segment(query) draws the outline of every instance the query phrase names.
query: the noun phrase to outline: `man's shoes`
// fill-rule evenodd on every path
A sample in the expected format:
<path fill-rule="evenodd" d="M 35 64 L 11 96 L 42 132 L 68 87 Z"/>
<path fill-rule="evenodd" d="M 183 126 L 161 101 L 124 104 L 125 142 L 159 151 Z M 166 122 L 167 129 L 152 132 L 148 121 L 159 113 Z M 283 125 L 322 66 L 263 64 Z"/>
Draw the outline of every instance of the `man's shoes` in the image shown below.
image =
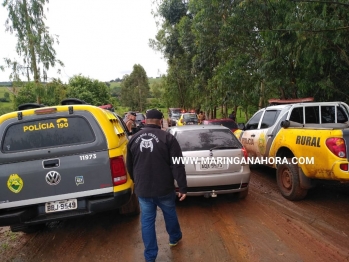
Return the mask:
<path fill-rule="evenodd" d="M 182 238 L 181 236 L 177 241 L 172 243 L 170 241 L 169 246 L 172 247 L 177 246 L 179 242 Z"/>

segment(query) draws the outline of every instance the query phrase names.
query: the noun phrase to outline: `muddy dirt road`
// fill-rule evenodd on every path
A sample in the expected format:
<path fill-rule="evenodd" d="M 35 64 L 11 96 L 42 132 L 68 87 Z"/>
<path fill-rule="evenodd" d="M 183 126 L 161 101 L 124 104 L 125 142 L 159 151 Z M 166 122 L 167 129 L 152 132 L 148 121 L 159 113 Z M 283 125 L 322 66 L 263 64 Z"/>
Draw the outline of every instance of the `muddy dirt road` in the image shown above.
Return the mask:
<path fill-rule="evenodd" d="M 297 202 L 291 202 L 283 198 L 276 187 L 275 172 L 270 168 L 253 169 L 249 194 L 244 201 L 225 196 L 207 199 L 200 197 L 189 197 L 183 202 L 177 202 L 178 213 L 183 233 L 183 239 L 177 247 L 170 248 L 160 210 L 157 219 L 157 230 L 159 249 L 158 261 L 164 262 L 173 261 L 220 261 L 274 261 L 290 262 L 301 261 L 349 261 L 349 185 L 334 186 L 328 185 L 312 189 L 305 200 Z M 143 244 L 141 238 L 139 217 L 123 217 L 114 212 L 109 212 L 78 220 L 72 220 L 59 223 L 51 223 L 48 228 L 33 235 L 9 232 L 7 227 L 0 228 L 0 261 L 117 261 L 134 262 L 143 261 Z"/>

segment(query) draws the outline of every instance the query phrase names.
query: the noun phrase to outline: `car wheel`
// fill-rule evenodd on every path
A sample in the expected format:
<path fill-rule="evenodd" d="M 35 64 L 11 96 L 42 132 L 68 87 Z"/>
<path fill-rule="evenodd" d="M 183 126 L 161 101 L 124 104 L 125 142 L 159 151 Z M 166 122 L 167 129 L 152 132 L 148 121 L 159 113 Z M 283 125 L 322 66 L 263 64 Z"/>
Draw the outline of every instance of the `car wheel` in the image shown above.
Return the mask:
<path fill-rule="evenodd" d="M 281 192 L 282 196 L 289 200 L 294 201 L 300 200 L 304 198 L 307 194 L 308 190 L 301 188 L 300 183 L 298 169 L 298 165 L 296 164 L 292 164 L 290 158 L 287 158 L 288 165 L 284 163 L 277 166 L 277 184 Z"/>
<path fill-rule="evenodd" d="M 140 212 L 140 208 L 138 198 L 135 194 L 132 194 L 132 195 L 128 203 L 121 207 L 119 213 L 123 215 L 138 215 Z"/>
<path fill-rule="evenodd" d="M 11 225 L 10 228 L 12 232 L 23 232 L 27 234 L 32 234 L 37 232 L 45 228 L 46 224 L 28 225 L 21 224 L 17 224 L 15 225 Z"/>
<path fill-rule="evenodd" d="M 249 188 L 248 188 L 244 191 L 242 191 L 238 193 L 238 198 L 241 199 L 245 199 L 246 198 L 248 194 Z"/>

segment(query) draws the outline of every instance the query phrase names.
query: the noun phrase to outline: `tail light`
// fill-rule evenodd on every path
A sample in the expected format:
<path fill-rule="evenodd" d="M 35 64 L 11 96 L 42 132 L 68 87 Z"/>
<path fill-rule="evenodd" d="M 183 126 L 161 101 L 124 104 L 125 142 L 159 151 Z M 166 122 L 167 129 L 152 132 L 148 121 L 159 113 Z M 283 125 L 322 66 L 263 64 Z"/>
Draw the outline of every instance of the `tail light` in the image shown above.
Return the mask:
<path fill-rule="evenodd" d="M 243 146 L 242 150 L 244 157 L 247 162 L 248 159 L 248 154 L 245 148 Z"/>
<path fill-rule="evenodd" d="M 113 183 L 114 187 L 115 186 L 126 183 L 127 181 L 127 173 L 123 157 L 121 156 L 117 156 L 119 157 L 111 158 L 110 161 L 111 172 Z"/>
<path fill-rule="evenodd" d="M 333 137 L 332 138 L 328 138 L 326 141 L 326 145 L 332 153 L 341 158 L 346 158 L 346 146 L 345 142 L 343 138 L 339 138 Z"/>

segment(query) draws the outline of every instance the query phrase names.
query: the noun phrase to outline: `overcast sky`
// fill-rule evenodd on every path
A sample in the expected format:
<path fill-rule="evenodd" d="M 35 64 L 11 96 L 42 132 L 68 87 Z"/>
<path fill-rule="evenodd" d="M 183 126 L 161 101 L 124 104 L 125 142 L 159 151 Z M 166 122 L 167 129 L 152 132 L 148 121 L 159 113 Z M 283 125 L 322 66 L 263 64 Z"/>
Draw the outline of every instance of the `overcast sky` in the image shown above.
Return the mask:
<path fill-rule="evenodd" d="M 71 77 L 78 74 L 102 81 L 109 81 L 131 73 L 135 64 L 140 64 L 145 70 L 148 77 L 156 77 L 167 72 L 167 62 L 162 58 L 162 54 L 153 50 L 149 46 L 149 39 L 154 39 L 157 32 L 155 21 L 151 13 L 151 0 L 101 0 L 97 1 L 87 0 L 51 0 L 45 7 L 50 9 L 46 13 L 46 21 L 50 34 L 59 36 L 59 44 L 54 46 L 58 57 L 65 65 L 60 76 L 56 74 L 57 68 L 49 71 L 48 77 L 60 78 L 65 83 Z M 5 31 L 5 21 L 8 16 L 7 10 L 0 4 L 0 64 L 4 64 L 3 58 L 13 58 L 17 57 L 15 49 L 16 37 Z M 0 71 L 0 81 L 9 81 L 10 70 L 4 72 Z"/>

